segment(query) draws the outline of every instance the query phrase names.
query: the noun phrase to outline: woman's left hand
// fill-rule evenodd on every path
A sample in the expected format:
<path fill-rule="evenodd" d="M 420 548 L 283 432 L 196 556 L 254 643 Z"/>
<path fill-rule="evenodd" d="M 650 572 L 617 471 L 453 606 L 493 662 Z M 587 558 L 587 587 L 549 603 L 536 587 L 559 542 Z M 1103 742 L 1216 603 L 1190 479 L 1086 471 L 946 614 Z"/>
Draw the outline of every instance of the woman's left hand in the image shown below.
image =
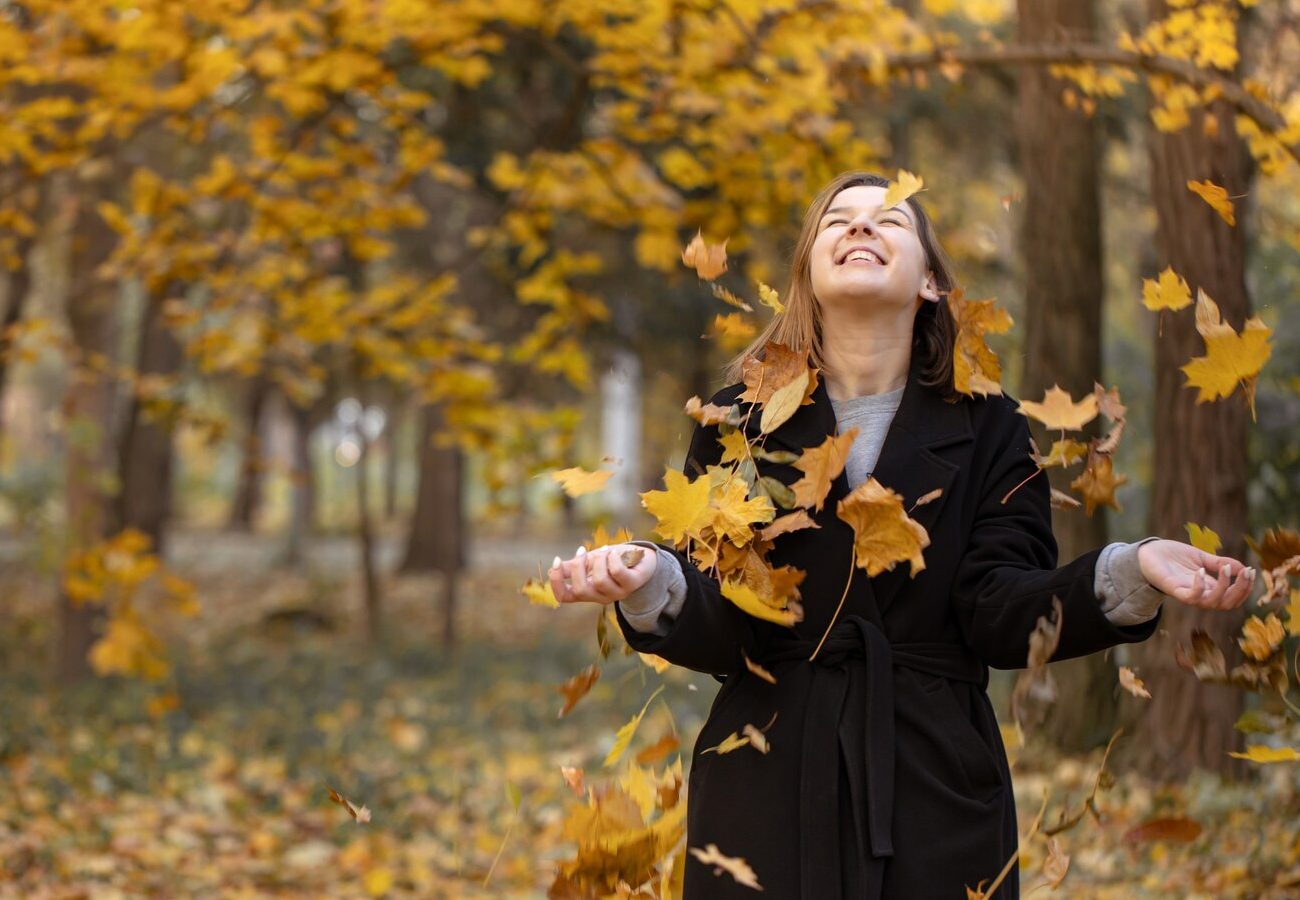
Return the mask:
<path fill-rule="evenodd" d="M 1212 555 L 1183 542 L 1168 540 L 1156 540 L 1141 545 L 1138 549 L 1138 560 L 1143 576 L 1161 592 L 1189 605 L 1207 609 L 1228 610 L 1240 605 L 1249 597 L 1255 582 L 1255 571 L 1234 558 Z"/>

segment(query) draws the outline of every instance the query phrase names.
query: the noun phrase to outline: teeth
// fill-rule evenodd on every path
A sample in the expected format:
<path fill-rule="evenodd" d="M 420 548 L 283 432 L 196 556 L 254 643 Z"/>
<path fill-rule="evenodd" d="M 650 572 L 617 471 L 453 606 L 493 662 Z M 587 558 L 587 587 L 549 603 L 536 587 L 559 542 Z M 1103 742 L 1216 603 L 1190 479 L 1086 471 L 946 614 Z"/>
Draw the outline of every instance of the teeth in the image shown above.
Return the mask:
<path fill-rule="evenodd" d="M 855 260 L 863 260 L 880 264 L 880 259 L 873 252 L 862 250 L 856 250 L 847 255 L 844 262 Z"/>

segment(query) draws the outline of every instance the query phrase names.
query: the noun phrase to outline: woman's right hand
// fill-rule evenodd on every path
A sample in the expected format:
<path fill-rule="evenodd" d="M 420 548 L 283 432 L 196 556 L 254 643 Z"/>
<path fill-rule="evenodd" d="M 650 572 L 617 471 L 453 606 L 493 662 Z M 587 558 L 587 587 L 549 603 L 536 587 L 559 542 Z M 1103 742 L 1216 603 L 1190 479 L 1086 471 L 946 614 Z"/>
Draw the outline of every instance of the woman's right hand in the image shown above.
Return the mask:
<path fill-rule="evenodd" d="M 656 551 L 634 544 L 623 543 L 599 547 L 589 552 L 580 547 L 574 557 L 568 560 L 557 558 L 548 573 L 549 582 L 559 603 L 590 602 L 608 605 L 623 599 L 650 580 L 656 569 L 658 555 Z M 624 563 L 623 555 L 629 551 L 640 551 L 640 558 L 631 567 Z"/>

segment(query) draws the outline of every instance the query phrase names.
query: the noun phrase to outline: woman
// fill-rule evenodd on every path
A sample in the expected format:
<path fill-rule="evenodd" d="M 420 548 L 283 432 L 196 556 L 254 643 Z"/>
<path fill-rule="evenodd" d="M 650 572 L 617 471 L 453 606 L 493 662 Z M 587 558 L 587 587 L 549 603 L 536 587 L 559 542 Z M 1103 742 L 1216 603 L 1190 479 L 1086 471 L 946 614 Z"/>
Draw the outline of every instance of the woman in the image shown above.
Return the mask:
<path fill-rule="evenodd" d="M 943 296 L 954 287 L 948 263 L 915 199 L 882 210 L 888 180 L 867 173 L 845 173 L 826 186 L 810 205 L 793 260 L 785 309 L 727 373 L 738 382 L 741 361 L 773 340 L 807 353 L 822 375 L 812 400 L 770 435 L 766 447 L 801 451 L 854 424 L 861 430 L 813 528 L 777 537 L 769 561 L 801 568 L 804 620 L 791 629 L 750 617 L 720 595 L 718 584 L 676 549 L 659 546 L 629 569 L 617 544 L 558 563 L 549 576 L 560 602 L 614 603 L 623 632 L 632 647 L 725 679 L 698 739 L 690 774 L 688 843 L 747 859 L 768 897 L 808 900 L 876 898 L 953 900 L 998 872 L 1017 846 L 1017 827 L 1008 764 L 986 690 L 988 669 L 1025 667 L 1030 634 L 1058 597 L 1062 605 L 1058 660 L 1150 637 L 1164 596 L 1198 607 L 1228 609 L 1243 603 L 1254 584 L 1254 570 L 1168 539 L 1109 545 L 1057 568 L 1046 474 L 1035 475 L 1026 419 L 1008 397 L 966 398 L 953 389 L 954 322 Z M 854 532 L 835 515 L 836 502 L 870 475 L 902 495 L 907 508 L 938 487 L 941 496 L 911 512 L 930 534 L 924 570 L 912 578 L 904 565 L 870 579 L 850 566 Z M 753 898 L 750 890 L 691 860 L 685 874 L 685 898 Z M 700 753 L 748 724 L 767 724 L 770 752 Z M 720 460 L 717 427 L 698 427 L 684 469 L 692 477 Z M 799 473 L 788 466 L 759 462 L 760 471 L 790 483 Z M 710 401 L 724 407 L 735 402 L 744 385 L 731 385 Z M 775 685 L 750 672 L 746 657 L 771 671 Z M 1014 866 L 999 898 L 1019 896 Z M 808 657 L 828 626 L 831 634 L 814 661 Z M 850 578 L 844 609 L 832 618 Z"/>

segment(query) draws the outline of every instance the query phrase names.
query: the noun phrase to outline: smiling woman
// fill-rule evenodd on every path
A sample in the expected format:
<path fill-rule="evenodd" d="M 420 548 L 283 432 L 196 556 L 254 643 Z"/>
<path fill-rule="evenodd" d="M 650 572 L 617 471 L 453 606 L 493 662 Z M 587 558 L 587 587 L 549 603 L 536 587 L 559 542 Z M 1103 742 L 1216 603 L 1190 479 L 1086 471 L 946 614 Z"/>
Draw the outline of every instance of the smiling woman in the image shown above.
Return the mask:
<path fill-rule="evenodd" d="M 785 310 L 728 370 L 730 384 L 709 401 L 723 410 L 739 405 L 739 429 L 752 447 L 755 478 L 791 487 L 826 445 L 848 444 L 847 459 L 827 470 L 828 494 L 802 510 L 815 526 L 773 533 L 762 572 L 801 571 L 793 589 L 803 613 L 775 621 L 752 603 L 742 610 L 733 583 L 720 584 L 718 574 L 730 550 L 721 537 L 705 549 L 651 544 L 630 569 L 621 558 L 627 544 L 600 548 L 553 566 L 550 584 L 560 602 L 612 603 L 631 647 L 724 679 L 696 745 L 689 780 L 688 844 L 746 858 L 767 895 L 794 900 L 950 900 L 996 875 L 1017 848 L 1017 824 L 1007 758 L 987 692 L 988 668 L 1024 668 L 1036 624 L 1059 608 L 1059 660 L 1150 637 L 1165 597 L 1205 608 L 1235 608 L 1249 594 L 1254 574 L 1237 561 L 1165 539 L 1109 544 L 1058 567 L 1046 481 L 1031 454 L 1027 420 L 1009 396 L 963 396 L 953 385 L 954 321 L 946 299 L 955 282 L 925 213 L 913 198 L 886 208 L 887 180 L 868 173 L 845 173 L 826 186 L 810 204 L 792 262 Z M 911 566 L 866 566 L 858 554 L 862 533 L 878 526 L 841 512 L 868 496 L 892 498 L 923 540 Z M 798 382 L 781 424 L 766 429 L 751 412 L 766 401 L 755 378 L 781 358 L 820 369 L 820 379 Z M 710 866 L 692 860 L 685 871 L 684 900 L 752 900 L 752 888 L 714 876 Z M 697 426 L 683 468 L 688 478 L 715 474 L 724 457 L 719 424 Z M 767 753 L 705 753 L 728 735 L 764 722 Z M 1018 897 L 1015 866 L 992 898 Z"/>

